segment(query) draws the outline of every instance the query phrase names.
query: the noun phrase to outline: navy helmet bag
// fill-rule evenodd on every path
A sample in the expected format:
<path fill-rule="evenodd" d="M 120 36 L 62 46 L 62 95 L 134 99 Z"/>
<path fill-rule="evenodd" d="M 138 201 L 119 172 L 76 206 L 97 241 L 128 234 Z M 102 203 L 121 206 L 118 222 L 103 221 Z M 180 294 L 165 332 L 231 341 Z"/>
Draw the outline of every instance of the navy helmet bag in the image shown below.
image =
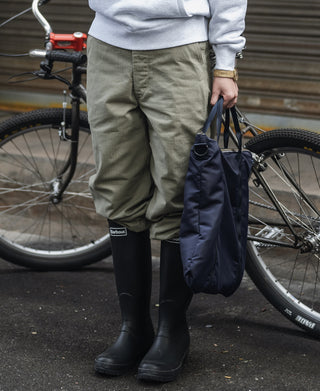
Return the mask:
<path fill-rule="evenodd" d="M 191 151 L 184 193 L 184 209 L 181 224 L 180 237 L 181 255 L 186 283 L 195 293 L 200 292 L 215 294 L 221 293 L 225 296 L 230 296 L 239 286 L 243 276 L 245 264 L 248 221 L 248 180 L 252 165 L 252 156 L 250 152 L 241 150 L 242 136 L 235 109 L 231 109 L 232 116 L 238 142 L 238 151 L 221 150 L 218 143 L 221 129 L 223 101 L 221 97 L 212 109 L 201 133 L 197 134 Z M 205 134 L 214 118 L 216 118 L 217 132 L 217 142 Z M 229 133 L 229 123 L 230 113 L 227 109 L 225 122 L 224 145 L 227 149 Z"/>

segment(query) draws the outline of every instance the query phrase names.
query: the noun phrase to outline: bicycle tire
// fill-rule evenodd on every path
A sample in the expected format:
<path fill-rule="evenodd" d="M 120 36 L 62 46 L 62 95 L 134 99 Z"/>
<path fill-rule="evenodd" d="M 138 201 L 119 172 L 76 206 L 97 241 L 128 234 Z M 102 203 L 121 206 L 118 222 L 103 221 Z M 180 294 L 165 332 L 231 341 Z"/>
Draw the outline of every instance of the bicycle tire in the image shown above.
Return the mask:
<path fill-rule="evenodd" d="M 292 322 L 314 336 L 320 337 L 320 283 L 319 279 L 320 245 L 320 135 L 313 132 L 296 129 L 277 129 L 254 137 L 246 143 L 246 148 L 260 156 L 260 171 L 281 204 L 292 226 L 306 244 L 300 248 L 290 248 L 259 242 L 261 237 L 273 240 L 278 240 L 291 246 L 294 240 L 292 234 L 264 190 L 253 174 L 249 183 L 250 194 L 249 209 L 249 235 L 256 237 L 256 241 L 248 240 L 246 270 L 257 287 L 264 295 L 270 303 Z M 298 187 L 304 191 L 306 198 L 302 196 L 288 179 L 286 172 L 290 173 Z M 305 201 L 312 200 L 312 205 Z"/>
<path fill-rule="evenodd" d="M 71 141 L 62 141 L 58 134 L 63 118 L 63 109 L 41 109 L 17 115 L 8 119 L 0 125 L 0 246 L 0 255 L 5 260 L 26 267 L 45 270 L 60 270 L 73 269 L 99 261 L 111 254 L 111 248 L 106 219 L 96 214 L 88 186 L 88 179 L 94 170 L 94 163 L 92 151 L 90 129 L 85 111 L 80 113 L 80 122 L 78 160 L 74 175 L 66 190 L 60 203 L 54 204 L 50 198 L 54 186 L 59 186 L 57 175 L 66 162 Z M 71 109 L 66 111 L 66 129 L 71 124 Z"/>

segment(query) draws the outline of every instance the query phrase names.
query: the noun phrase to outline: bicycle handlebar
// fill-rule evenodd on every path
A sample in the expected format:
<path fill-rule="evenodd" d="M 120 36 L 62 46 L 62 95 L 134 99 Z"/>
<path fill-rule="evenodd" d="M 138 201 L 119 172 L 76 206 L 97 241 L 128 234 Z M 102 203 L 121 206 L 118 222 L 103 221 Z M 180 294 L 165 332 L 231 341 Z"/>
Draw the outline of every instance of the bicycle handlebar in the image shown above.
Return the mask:
<path fill-rule="evenodd" d="M 86 55 L 80 52 L 70 52 L 58 50 L 47 51 L 45 50 L 34 49 L 29 52 L 30 56 L 33 57 L 46 59 L 50 61 L 66 62 L 71 63 L 77 65 L 83 65 L 86 61 L 87 59 Z"/>
<path fill-rule="evenodd" d="M 51 32 L 52 34 L 52 29 L 49 23 L 45 17 L 40 13 L 39 9 L 39 5 L 42 5 L 48 2 L 50 0 L 33 0 L 32 3 L 32 11 L 34 15 L 39 22 L 41 24 L 45 31 L 47 36 L 49 36 Z"/>
<path fill-rule="evenodd" d="M 66 52 L 60 53 L 53 49 L 72 49 L 79 53 L 86 48 L 85 42 L 87 35 L 76 31 L 74 34 L 54 34 L 50 25 L 46 18 L 39 12 L 39 6 L 47 3 L 51 0 L 32 0 L 32 12 L 44 29 L 46 33 L 46 40 L 45 53 L 41 50 L 36 49 L 29 52 L 30 57 L 36 57 L 45 58 L 50 61 L 70 62 L 76 65 L 80 65 L 84 63 L 86 58 L 85 56 L 77 53 L 71 53 Z M 50 54 L 53 50 L 54 54 Z"/>
<path fill-rule="evenodd" d="M 68 52 L 56 50 L 54 50 L 46 53 L 46 57 L 49 61 L 68 62 L 72 63 L 76 65 L 81 65 L 85 63 L 87 59 L 86 55 L 80 52 Z"/>

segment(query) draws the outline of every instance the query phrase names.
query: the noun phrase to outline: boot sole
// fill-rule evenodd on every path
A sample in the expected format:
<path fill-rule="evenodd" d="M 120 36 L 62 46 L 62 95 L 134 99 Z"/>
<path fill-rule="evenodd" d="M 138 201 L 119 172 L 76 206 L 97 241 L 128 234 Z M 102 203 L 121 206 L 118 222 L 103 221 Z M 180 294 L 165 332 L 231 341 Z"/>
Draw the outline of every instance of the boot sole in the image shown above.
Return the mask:
<path fill-rule="evenodd" d="M 121 367 L 120 368 L 119 365 L 110 366 L 112 365 L 106 366 L 102 364 L 104 363 L 95 363 L 94 368 L 97 373 L 105 375 L 116 376 L 120 376 L 125 374 L 135 367 L 137 364 L 137 362 L 133 362 L 135 363 Z"/>
<path fill-rule="evenodd" d="M 180 368 L 170 371 L 170 374 L 167 370 L 162 372 L 153 370 L 147 371 L 148 370 L 139 371 L 136 379 L 148 381 L 165 382 L 169 382 L 174 381 L 177 377 L 180 371 L 181 367 Z"/>
<path fill-rule="evenodd" d="M 176 379 L 180 372 L 188 354 L 188 352 L 186 352 L 178 367 L 174 369 L 170 370 L 159 370 L 138 369 L 137 379 L 142 380 L 150 381 L 163 382 L 170 382 L 176 380 Z"/>
<path fill-rule="evenodd" d="M 133 361 L 121 364 L 119 363 L 111 363 L 106 360 L 100 359 L 96 359 L 94 364 L 94 368 L 97 373 L 104 375 L 116 376 L 120 376 L 125 374 L 134 368 L 136 368 L 150 347 L 152 343 L 151 341 L 144 350 L 138 354 L 138 355 Z"/>

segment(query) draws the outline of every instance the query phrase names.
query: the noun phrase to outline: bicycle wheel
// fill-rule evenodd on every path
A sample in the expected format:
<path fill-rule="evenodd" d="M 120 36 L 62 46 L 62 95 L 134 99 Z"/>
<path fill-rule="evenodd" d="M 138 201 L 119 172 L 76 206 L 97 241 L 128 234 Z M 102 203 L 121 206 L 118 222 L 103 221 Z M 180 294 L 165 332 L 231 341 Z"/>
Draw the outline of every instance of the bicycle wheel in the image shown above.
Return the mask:
<path fill-rule="evenodd" d="M 94 164 L 89 127 L 86 114 L 82 112 L 80 118 L 78 161 L 75 173 L 64 194 L 61 203 L 54 204 L 51 197 L 61 180 L 58 175 L 67 162 L 71 141 L 61 141 L 58 133 L 63 117 L 63 109 L 42 109 L 18 115 L 0 124 L 0 256 L 6 260 L 27 267 L 49 270 L 70 269 L 98 261 L 111 254 L 111 248 L 106 219 L 96 214 L 88 186 L 88 178 L 94 171 Z M 71 110 L 66 111 L 67 128 L 71 121 Z"/>
<path fill-rule="evenodd" d="M 251 139 L 246 145 L 248 149 L 260 156 L 260 162 L 257 168 L 263 179 L 259 180 L 253 173 L 249 183 L 250 192 L 249 215 L 249 236 L 246 266 L 248 273 L 258 288 L 273 305 L 290 320 L 310 333 L 319 337 L 320 333 L 320 276 L 319 272 L 320 260 L 320 135 L 309 131 L 290 129 L 278 129 L 260 135 Z M 264 179 L 272 191 L 271 196 L 267 194 L 262 184 Z M 277 202 L 285 216 L 285 220 L 276 206 Z M 271 201 L 273 195 L 277 201 Z"/>

